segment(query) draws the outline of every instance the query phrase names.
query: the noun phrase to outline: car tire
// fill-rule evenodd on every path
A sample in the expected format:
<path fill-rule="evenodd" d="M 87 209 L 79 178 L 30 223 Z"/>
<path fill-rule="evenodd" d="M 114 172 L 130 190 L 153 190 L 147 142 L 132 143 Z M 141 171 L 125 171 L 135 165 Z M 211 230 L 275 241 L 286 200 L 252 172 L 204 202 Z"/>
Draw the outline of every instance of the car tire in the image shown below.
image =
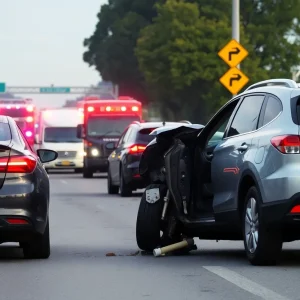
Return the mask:
<path fill-rule="evenodd" d="M 166 189 L 165 185 L 159 184 L 152 184 L 147 186 L 141 198 L 137 216 L 136 227 L 136 238 L 137 244 L 140 249 L 148 252 L 152 252 L 156 247 L 160 246 L 161 242 L 161 218 L 163 206 L 163 201 L 162 197 L 155 203 L 150 204 L 146 200 L 146 191 L 153 188 L 160 188 L 160 195 L 165 195 L 163 188 Z"/>
<path fill-rule="evenodd" d="M 130 186 L 126 183 L 124 178 L 124 174 L 122 170 L 122 168 L 120 168 L 120 186 L 119 188 L 121 197 L 130 197 L 132 194 L 132 190 Z"/>
<path fill-rule="evenodd" d="M 50 239 L 49 220 L 49 216 L 47 222 L 43 235 L 40 235 L 37 237 L 32 241 L 24 243 L 22 243 L 23 253 L 25 258 L 41 259 L 45 259 L 49 258 L 50 254 Z"/>
<path fill-rule="evenodd" d="M 108 168 L 107 182 L 107 186 L 108 194 L 114 195 L 112 194 L 118 194 L 119 190 L 119 187 L 112 184 L 111 173 L 110 174 L 110 169 Z"/>
<path fill-rule="evenodd" d="M 271 228 L 264 222 L 262 210 L 262 200 L 258 189 L 254 186 L 249 189 L 245 199 L 245 203 L 244 207 L 242 220 L 243 224 L 243 229 L 244 245 L 249 262 L 253 265 L 267 266 L 276 265 L 280 257 L 282 246 L 282 232 L 280 226 L 276 226 Z"/>
<path fill-rule="evenodd" d="M 83 178 L 93 178 L 93 173 L 90 169 L 86 168 L 83 168 Z"/>

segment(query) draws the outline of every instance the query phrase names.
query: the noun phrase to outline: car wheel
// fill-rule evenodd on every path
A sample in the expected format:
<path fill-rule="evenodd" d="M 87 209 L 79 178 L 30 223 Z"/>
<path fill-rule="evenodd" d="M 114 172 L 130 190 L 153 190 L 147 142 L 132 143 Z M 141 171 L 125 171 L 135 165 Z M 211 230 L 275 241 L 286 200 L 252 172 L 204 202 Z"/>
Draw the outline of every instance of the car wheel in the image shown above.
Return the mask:
<path fill-rule="evenodd" d="M 246 196 L 243 214 L 243 227 L 244 245 L 248 259 L 252 265 L 275 265 L 277 262 L 280 256 L 282 248 L 282 237 L 280 228 L 269 228 L 264 221 L 262 213 L 262 202 L 260 194 L 256 187 L 251 187 Z"/>
<path fill-rule="evenodd" d="M 123 197 L 128 197 L 132 195 L 132 190 L 130 186 L 125 182 L 124 175 L 121 167 L 120 172 L 120 195 Z"/>
<path fill-rule="evenodd" d="M 93 173 L 90 169 L 84 168 L 83 171 L 83 177 L 86 178 L 93 178 Z"/>
<path fill-rule="evenodd" d="M 112 183 L 111 175 L 110 170 L 111 169 L 108 169 L 107 184 L 108 195 L 109 194 L 118 194 L 119 190 L 119 187 L 118 186 L 114 186 Z"/>
<path fill-rule="evenodd" d="M 136 239 L 138 247 L 142 250 L 151 252 L 158 246 L 160 246 L 161 242 L 161 218 L 163 206 L 163 200 L 162 196 L 160 198 L 157 202 L 153 203 L 146 202 L 146 191 L 150 189 L 156 188 L 160 188 L 160 195 L 164 195 L 165 195 L 163 189 L 166 189 L 165 185 L 157 184 L 150 184 L 145 190 L 141 198 L 137 216 L 136 227 Z"/>
<path fill-rule="evenodd" d="M 49 221 L 49 217 L 48 219 L 44 233 L 44 234 L 37 237 L 32 241 L 24 243 L 22 243 L 24 257 L 27 258 L 45 259 L 49 258 L 50 254 L 50 242 Z"/>

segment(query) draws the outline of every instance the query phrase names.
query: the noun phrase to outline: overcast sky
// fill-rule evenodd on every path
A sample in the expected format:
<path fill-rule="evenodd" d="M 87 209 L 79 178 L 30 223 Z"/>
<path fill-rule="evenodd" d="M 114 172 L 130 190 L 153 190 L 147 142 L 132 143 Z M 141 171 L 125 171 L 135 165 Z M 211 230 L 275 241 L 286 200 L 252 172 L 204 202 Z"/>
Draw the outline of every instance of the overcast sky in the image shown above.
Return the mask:
<path fill-rule="evenodd" d="M 96 16 L 105 0 L 53 0 L 49 1 L 39 0 L 2 0 L 0 12 L 0 82 L 5 82 L 9 86 L 48 86 L 52 84 L 59 86 L 87 86 L 95 84 L 101 80 L 100 75 L 81 60 L 84 49 L 83 44 L 84 38 L 89 37 L 94 31 L 97 20 Z M 50 95 L 46 96 L 32 95 L 25 95 L 32 97 L 38 106 L 44 106 L 48 103 L 52 106 L 60 106 L 68 96 L 60 95 Z"/>

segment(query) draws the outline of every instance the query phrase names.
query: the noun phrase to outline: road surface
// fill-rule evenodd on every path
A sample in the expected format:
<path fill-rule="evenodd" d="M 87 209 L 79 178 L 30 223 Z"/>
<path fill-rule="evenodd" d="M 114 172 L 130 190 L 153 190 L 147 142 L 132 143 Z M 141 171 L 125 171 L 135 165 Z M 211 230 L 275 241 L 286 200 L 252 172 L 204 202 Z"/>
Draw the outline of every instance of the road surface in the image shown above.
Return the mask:
<path fill-rule="evenodd" d="M 135 241 L 135 223 L 140 194 L 129 198 L 106 195 L 106 179 L 99 177 L 91 179 L 83 179 L 81 174 L 50 174 L 51 184 L 51 204 L 50 219 L 52 254 L 48 260 L 23 260 L 21 250 L 5 244 L 0 247 L 0 274 L 1 300 L 66 300 L 135 300 L 139 299 L 210 300 L 224 299 L 229 300 L 266 299 L 275 300 L 300 299 L 300 251 L 300 243 L 285 244 L 282 265 L 275 267 L 256 267 L 250 266 L 244 255 L 242 242 L 233 242 L 197 241 L 198 250 L 187 256 L 177 257 L 163 257 L 157 258 L 140 254 Z M 112 252 L 117 256 L 105 256 Z"/>

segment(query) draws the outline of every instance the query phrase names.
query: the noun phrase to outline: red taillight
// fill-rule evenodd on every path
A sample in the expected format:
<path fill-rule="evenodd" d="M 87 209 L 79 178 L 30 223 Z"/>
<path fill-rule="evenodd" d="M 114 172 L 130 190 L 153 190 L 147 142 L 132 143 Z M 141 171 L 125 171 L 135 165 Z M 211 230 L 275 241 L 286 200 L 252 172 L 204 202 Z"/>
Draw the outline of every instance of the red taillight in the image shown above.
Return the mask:
<path fill-rule="evenodd" d="M 10 224 L 15 225 L 25 225 L 30 223 L 28 221 L 24 219 L 14 218 L 7 218 L 6 221 L 7 222 Z"/>
<path fill-rule="evenodd" d="M 300 205 L 298 205 L 294 206 L 291 210 L 290 213 L 299 214 L 300 212 Z"/>
<path fill-rule="evenodd" d="M 285 135 L 283 136 L 278 136 L 271 139 L 271 144 L 277 149 L 281 152 L 285 154 L 299 154 L 300 152 L 300 137 L 297 135 Z"/>
<path fill-rule="evenodd" d="M 33 172 L 36 166 L 36 159 L 30 156 L 12 156 L 10 157 L 1 157 L 0 160 L 0 173 L 29 173 Z"/>
<path fill-rule="evenodd" d="M 134 145 L 129 148 L 129 153 L 131 154 L 135 154 L 142 153 L 146 148 L 146 146 L 142 145 Z"/>

